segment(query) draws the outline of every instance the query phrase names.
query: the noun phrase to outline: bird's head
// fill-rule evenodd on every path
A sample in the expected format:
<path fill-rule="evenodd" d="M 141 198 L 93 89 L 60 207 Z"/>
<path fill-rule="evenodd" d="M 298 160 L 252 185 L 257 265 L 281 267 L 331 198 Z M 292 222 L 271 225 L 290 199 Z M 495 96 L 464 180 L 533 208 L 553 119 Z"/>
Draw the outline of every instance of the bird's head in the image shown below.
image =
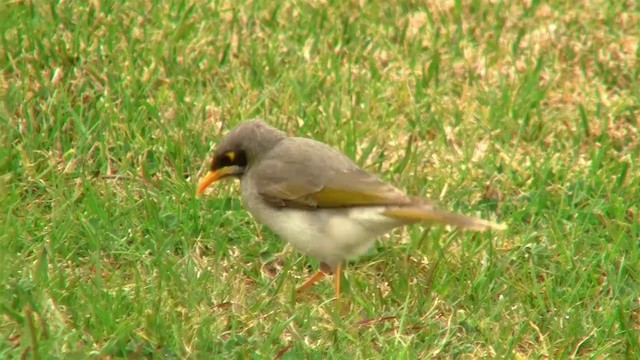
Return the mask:
<path fill-rule="evenodd" d="M 196 191 L 196 195 L 202 193 L 208 186 L 217 181 L 227 177 L 241 178 L 252 165 L 262 156 L 274 147 L 278 142 L 286 137 L 284 133 L 274 128 L 259 120 L 244 121 L 238 125 L 224 136 L 215 149 L 211 163 L 210 169 L 207 173 L 200 181 Z"/>

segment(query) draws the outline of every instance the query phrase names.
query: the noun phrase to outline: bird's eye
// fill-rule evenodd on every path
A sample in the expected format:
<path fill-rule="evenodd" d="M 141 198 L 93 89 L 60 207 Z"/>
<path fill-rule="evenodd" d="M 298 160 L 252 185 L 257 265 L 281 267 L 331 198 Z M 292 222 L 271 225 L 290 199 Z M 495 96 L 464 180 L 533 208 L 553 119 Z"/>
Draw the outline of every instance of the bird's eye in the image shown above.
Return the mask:
<path fill-rule="evenodd" d="M 246 153 L 242 150 L 236 151 L 228 151 L 216 156 L 215 157 L 211 164 L 212 171 L 227 167 L 235 166 L 239 167 L 243 167 L 247 166 L 247 162 Z"/>
<path fill-rule="evenodd" d="M 235 152 L 231 151 L 224 153 L 222 157 L 221 156 L 220 167 L 225 167 L 230 166 L 234 164 L 235 156 L 236 158 Z"/>

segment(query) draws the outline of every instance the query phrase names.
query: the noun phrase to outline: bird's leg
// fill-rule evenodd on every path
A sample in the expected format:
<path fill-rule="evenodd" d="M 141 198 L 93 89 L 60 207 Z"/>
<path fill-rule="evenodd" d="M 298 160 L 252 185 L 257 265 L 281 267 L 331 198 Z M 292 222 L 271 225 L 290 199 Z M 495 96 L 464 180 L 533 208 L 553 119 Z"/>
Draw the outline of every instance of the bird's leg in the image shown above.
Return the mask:
<path fill-rule="evenodd" d="M 324 271 L 327 269 L 323 266 L 324 264 L 325 263 L 321 263 L 320 270 L 318 271 L 304 282 L 304 283 L 297 288 L 296 292 L 300 293 L 326 276 L 327 271 Z"/>
<path fill-rule="evenodd" d="M 300 293 L 317 282 L 322 279 L 328 274 L 333 274 L 334 278 L 334 289 L 336 300 L 340 297 L 341 289 L 340 291 L 342 265 L 339 264 L 332 268 L 327 264 L 321 261 L 319 271 L 318 271 L 297 288 L 296 292 Z"/>
<path fill-rule="evenodd" d="M 341 274 L 342 266 L 340 262 L 335 268 L 333 271 L 333 275 L 335 298 L 338 299 L 340 298 L 341 288 L 340 289 L 341 279 Z"/>

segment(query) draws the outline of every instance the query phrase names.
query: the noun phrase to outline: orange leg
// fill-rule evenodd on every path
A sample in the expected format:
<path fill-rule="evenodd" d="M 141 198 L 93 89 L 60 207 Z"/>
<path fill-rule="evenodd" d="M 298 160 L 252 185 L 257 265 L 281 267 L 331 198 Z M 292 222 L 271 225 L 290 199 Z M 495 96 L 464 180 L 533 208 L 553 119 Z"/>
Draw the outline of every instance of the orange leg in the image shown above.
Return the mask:
<path fill-rule="evenodd" d="M 341 278 L 341 273 L 342 267 L 339 263 L 333 271 L 334 283 L 335 298 L 338 299 L 340 298 L 341 288 L 340 290 Z"/>
<path fill-rule="evenodd" d="M 321 270 L 319 270 L 312 276 L 305 281 L 302 285 L 297 288 L 296 292 L 300 293 L 323 278 L 324 278 L 326 274 Z"/>
<path fill-rule="evenodd" d="M 335 297 L 337 300 L 340 296 L 341 290 L 341 279 L 342 265 L 338 264 L 335 268 L 331 269 L 330 266 L 321 262 L 319 271 L 318 271 L 297 288 L 296 292 L 300 293 L 309 287 L 313 285 L 323 278 L 328 274 L 333 274 L 334 287 Z"/>

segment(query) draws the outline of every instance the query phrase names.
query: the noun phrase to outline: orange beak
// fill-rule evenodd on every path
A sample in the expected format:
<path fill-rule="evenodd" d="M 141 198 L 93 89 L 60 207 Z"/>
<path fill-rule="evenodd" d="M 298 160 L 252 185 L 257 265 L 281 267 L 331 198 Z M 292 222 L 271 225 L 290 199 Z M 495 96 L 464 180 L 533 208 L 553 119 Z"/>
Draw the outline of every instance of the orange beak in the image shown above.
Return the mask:
<path fill-rule="evenodd" d="M 214 182 L 218 180 L 222 177 L 222 174 L 220 174 L 220 171 L 210 171 L 199 181 L 196 192 L 196 196 L 198 196 L 209 186 Z"/>
<path fill-rule="evenodd" d="M 196 196 L 198 196 L 209 186 L 213 183 L 219 180 L 228 176 L 237 174 L 241 173 L 242 169 L 237 166 L 232 165 L 215 170 L 209 171 L 199 182 L 196 191 Z"/>

